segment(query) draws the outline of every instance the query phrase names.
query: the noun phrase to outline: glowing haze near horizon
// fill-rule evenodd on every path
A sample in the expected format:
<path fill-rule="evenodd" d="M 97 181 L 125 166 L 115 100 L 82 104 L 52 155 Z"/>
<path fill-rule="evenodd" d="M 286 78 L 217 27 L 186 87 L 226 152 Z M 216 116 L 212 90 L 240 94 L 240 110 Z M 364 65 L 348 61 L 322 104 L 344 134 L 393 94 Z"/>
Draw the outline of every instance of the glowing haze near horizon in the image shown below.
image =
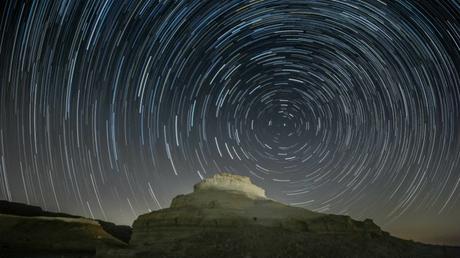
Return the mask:
<path fill-rule="evenodd" d="M 168 206 L 174 195 L 190 192 L 194 183 L 217 172 L 229 172 L 250 177 L 254 183 L 266 189 L 270 198 L 316 211 L 349 215 L 357 219 L 372 218 L 385 229 L 399 236 L 430 242 L 460 244 L 460 71 L 460 2 L 455 0 L 435 1 L 281 1 L 42 1 L 0 1 L 0 199 L 38 205 L 47 209 L 129 224 L 140 214 Z"/>

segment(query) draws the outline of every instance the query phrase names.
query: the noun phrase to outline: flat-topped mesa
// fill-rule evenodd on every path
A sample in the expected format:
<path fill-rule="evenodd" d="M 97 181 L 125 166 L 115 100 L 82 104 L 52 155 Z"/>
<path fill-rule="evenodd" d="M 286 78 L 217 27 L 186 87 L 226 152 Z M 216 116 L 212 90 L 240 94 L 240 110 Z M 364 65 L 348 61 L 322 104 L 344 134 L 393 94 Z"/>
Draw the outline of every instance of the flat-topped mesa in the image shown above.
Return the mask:
<path fill-rule="evenodd" d="M 252 183 L 249 177 L 236 175 L 228 173 L 220 173 L 205 179 L 199 183 L 194 185 L 194 192 L 209 190 L 213 190 L 234 191 L 243 193 L 249 197 L 254 198 L 267 198 L 265 194 L 265 190 L 253 184 Z"/>
<path fill-rule="evenodd" d="M 366 233 L 379 235 L 383 234 L 379 227 L 370 221 L 361 222 L 352 220 L 349 216 L 342 216 L 322 214 L 298 207 L 294 207 L 277 202 L 266 197 L 263 189 L 252 184 L 248 177 L 222 173 L 206 179 L 195 185 L 192 193 L 178 195 L 171 201 L 171 207 L 139 216 L 133 224 L 133 234 L 129 245 L 141 251 L 155 246 L 159 250 L 167 250 L 172 247 L 176 248 L 183 239 L 187 239 L 192 247 L 197 239 L 206 239 L 205 243 L 198 247 L 207 246 L 208 240 L 217 237 L 217 243 L 229 239 L 244 239 L 240 236 L 252 236 L 260 233 L 258 237 L 245 239 L 242 243 L 237 244 L 232 250 L 236 250 L 255 239 L 262 239 L 266 243 L 270 244 L 279 240 L 279 234 L 285 232 L 295 235 L 299 234 L 306 239 L 312 234 L 321 233 L 356 234 Z M 246 255 L 230 255 L 227 257 L 246 257 Z M 216 253 L 212 255 L 194 256 L 195 257 L 214 257 Z M 292 244 L 290 240 L 284 240 L 287 246 Z M 254 256 L 255 257 L 267 257 L 269 254 Z M 266 232 L 272 236 L 268 237 L 260 232 Z M 185 252 L 176 257 L 188 256 Z M 276 255 L 282 257 L 290 257 L 290 255 Z M 149 257 L 158 257 L 153 254 Z"/>
<path fill-rule="evenodd" d="M 370 220 L 356 221 L 347 216 L 317 213 L 303 208 L 286 205 L 265 197 L 264 190 L 252 184 L 249 178 L 225 173 L 212 176 L 195 185 L 193 192 L 176 196 L 173 200 L 170 207 L 139 216 L 133 224 L 133 233 L 128 248 L 113 251 L 109 248 L 103 257 L 253 257 L 305 257 L 310 255 L 317 257 L 420 257 L 428 247 L 420 246 L 420 253 L 411 252 L 417 245 L 413 242 L 399 240 L 390 236 Z M 439 248 L 439 255 L 425 257 L 460 257 L 459 255 L 443 255 L 446 249 Z"/>

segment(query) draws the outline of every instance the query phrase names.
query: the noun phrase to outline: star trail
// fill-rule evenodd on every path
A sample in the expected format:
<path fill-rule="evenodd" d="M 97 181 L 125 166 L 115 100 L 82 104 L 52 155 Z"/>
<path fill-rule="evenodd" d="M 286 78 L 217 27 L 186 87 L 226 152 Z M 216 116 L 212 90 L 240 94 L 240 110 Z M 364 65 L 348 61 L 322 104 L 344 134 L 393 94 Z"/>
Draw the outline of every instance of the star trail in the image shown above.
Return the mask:
<path fill-rule="evenodd" d="M 172 196 L 190 191 L 193 184 L 220 171 L 249 176 L 254 183 L 266 189 L 271 198 L 319 212 L 345 214 L 358 218 L 372 218 L 390 232 L 411 238 L 460 244 L 460 89 L 460 2 L 455 0 L 431 1 L 262 0 L 192 1 L 157 0 L 153 1 L 11 1 L 0 1 L 0 199 L 39 205 L 46 209 L 71 213 L 129 224 L 140 214 L 169 206 Z"/>

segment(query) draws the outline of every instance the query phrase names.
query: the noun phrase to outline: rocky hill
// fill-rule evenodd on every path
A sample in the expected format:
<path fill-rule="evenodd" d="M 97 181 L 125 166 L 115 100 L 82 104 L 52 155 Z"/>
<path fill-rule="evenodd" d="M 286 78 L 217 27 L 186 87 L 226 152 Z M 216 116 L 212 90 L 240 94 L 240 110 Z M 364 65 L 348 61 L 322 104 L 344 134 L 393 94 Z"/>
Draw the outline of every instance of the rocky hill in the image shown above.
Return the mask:
<path fill-rule="evenodd" d="M 160 210 L 139 216 L 133 224 L 133 233 L 130 239 L 131 228 L 124 226 L 118 226 L 110 222 L 98 221 L 67 214 L 44 211 L 39 207 L 16 203 L 0 201 L 0 258 L 23 257 L 49 258 L 54 257 L 144 258 L 151 257 L 217 257 L 222 258 L 255 257 L 460 257 L 460 248 L 429 245 L 396 238 L 383 231 L 371 220 L 358 221 L 346 216 L 319 213 L 296 207 L 286 205 L 267 198 L 263 189 L 252 184 L 249 178 L 226 173 L 222 173 L 206 179 L 195 185 L 192 193 L 180 195 L 173 199 L 170 208 Z M 129 245 L 120 240 L 129 240 Z"/>
<path fill-rule="evenodd" d="M 128 248 L 98 248 L 98 257 L 460 257 L 460 249 L 422 244 L 396 238 L 383 231 L 369 219 L 362 221 L 356 221 L 347 216 L 324 214 L 282 204 L 267 198 L 263 189 L 252 184 L 248 178 L 222 172 L 195 185 L 193 193 L 178 196 L 172 200 L 171 207 L 139 216 L 133 225 L 133 234 Z"/>

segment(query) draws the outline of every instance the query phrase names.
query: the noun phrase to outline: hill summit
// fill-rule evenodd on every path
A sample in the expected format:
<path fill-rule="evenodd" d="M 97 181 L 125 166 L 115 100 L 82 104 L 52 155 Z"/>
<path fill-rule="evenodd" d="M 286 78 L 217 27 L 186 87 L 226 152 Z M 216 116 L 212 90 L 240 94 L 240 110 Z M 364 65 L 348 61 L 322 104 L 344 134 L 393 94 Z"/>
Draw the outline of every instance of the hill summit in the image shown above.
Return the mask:
<path fill-rule="evenodd" d="M 259 198 L 266 199 L 265 190 L 255 185 L 251 182 L 249 177 L 236 175 L 228 173 L 220 173 L 205 179 L 194 186 L 194 192 L 200 191 L 211 190 L 232 191 L 239 192 L 246 195 L 250 198 Z"/>

